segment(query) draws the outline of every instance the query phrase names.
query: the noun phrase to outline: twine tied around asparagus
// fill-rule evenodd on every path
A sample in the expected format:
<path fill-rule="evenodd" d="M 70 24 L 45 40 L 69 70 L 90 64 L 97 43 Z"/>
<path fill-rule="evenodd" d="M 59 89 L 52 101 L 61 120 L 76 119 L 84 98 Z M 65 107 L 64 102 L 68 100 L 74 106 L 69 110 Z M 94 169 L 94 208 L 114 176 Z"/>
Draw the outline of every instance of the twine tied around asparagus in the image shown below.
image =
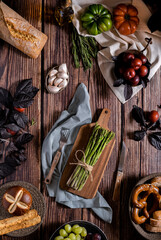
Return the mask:
<path fill-rule="evenodd" d="M 72 163 L 69 164 L 72 165 L 77 165 L 82 167 L 87 171 L 88 171 L 91 178 L 91 181 L 93 181 L 93 175 L 92 174 L 93 166 L 90 165 L 86 163 L 86 159 L 84 151 L 80 150 L 77 150 L 75 153 L 75 157 L 77 161 L 78 162 Z M 81 152 L 83 155 L 83 160 L 80 160 L 78 157 L 78 152 Z"/>

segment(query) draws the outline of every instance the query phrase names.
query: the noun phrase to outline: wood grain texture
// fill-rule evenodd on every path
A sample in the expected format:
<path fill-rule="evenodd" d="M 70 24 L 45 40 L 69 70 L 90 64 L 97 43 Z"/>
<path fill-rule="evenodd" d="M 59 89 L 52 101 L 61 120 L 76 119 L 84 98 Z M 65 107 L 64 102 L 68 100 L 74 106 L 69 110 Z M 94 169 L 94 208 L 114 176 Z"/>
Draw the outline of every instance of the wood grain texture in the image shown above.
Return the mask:
<path fill-rule="evenodd" d="M 36 27 L 44 32 L 49 38 L 41 56 L 35 60 L 30 59 L 20 52 L 6 43 L 0 40 L 0 86 L 9 88 L 13 94 L 18 82 L 23 79 L 32 77 L 34 85 L 41 89 L 33 104 L 26 112 L 30 119 L 34 118 L 37 124 L 30 130 L 35 136 L 33 141 L 28 145 L 27 150 L 28 160 L 23 164 L 9 177 L 0 183 L 15 180 L 22 180 L 30 182 L 41 189 L 45 199 L 47 208 L 46 212 L 46 216 L 41 229 L 34 234 L 22 239 L 27 240 L 39 239 L 44 240 L 49 239 L 54 230 L 62 224 L 71 220 L 78 220 L 82 219 L 90 221 L 98 225 L 106 233 L 108 240 L 144 240 L 135 230 L 129 221 L 128 208 L 128 202 L 131 191 L 133 187 L 140 178 L 154 172 L 161 171 L 161 167 L 160 163 L 161 153 L 151 146 L 146 138 L 141 142 L 134 142 L 132 139 L 132 132 L 138 130 L 139 126 L 131 117 L 131 111 L 134 104 L 144 108 L 144 110 L 149 111 L 153 109 L 157 109 L 157 104 L 161 104 L 160 80 L 161 74 L 159 69 L 146 89 L 140 92 L 123 106 L 112 92 L 103 78 L 95 60 L 91 70 L 84 72 L 82 67 L 79 69 L 74 69 L 70 46 L 71 42 L 70 34 L 71 30 L 70 24 L 61 28 L 57 25 L 54 19 L 54 7 L 60 1 L 46 0 L 20 0 L 14 1 L 4 0 L 5 3 L 11 7 Z M 112 224 L 108 224 L 101 220 L 89 209 L 70 209 L 60 204 L 56 203 L 54 198 L 49 197 L 45 186 L 43 177 L 41 177 L 40 154 L 41 143 L 63 110 L 67 109 L 79 83 L 85 83 L 90 95 L 90 100 L 93 122 L 97 121 L 102 109 L 108 107 L 111 111 L 111 116 L 108 127 L 116 133 L 116 143 L 110 159 L 99 187 L 100 192 L 108 202 L 113 210 L 113 219 Z M 53 67 L 66 61 L 70 75 L 70 82 L 66 89 L 57 95 L 48 94 L 45 89 L 44 84 L 46 73 Z M 112 201 L 112 197 L 119 159 L 119 155 L 120 143 L 125 136 L 125 143 L 128 149 L 128 157 L 125 162 L 124 173 L 121 188 L 120 204 Z M 0 239 L 7 240 L 12 240 L 8 237 L 0 237 Z M 40 138 L 42 134 L 42 141 Z"/>
<path fill-rule="evenodd" d="M 27 109 L 29 110 L 25 110 L 25 114 L 27 114 L 30 120 L 34 119 L 36 123 L 30 130 L 34 137 L 33 141 L 28 144 L 26 152 L 27 161 L 17 168 L 16 172 L 15 172 L 3 181 L 1 181 L 1 184 L 7 182 L 17 180 L 21 180 L 26 181 L 31 183 L 40 189 L 40 150 L 41 142 L 40 138 L 41 118 L 40 114 L 41 100 L 41 55 L 38 59 L 34 60 L 28 57 L 19 51 L 8 44 L 1 40 L 0 41 L 0 86 L 5 88 L 10 89 L 11 93 L 13 94 L 17 85 L 19 81 L 24 79 L 31 78 L 33 79 L 33 85 L 39 88 L 40 90 L 37 96 L 35 97 L 34 104 Z M 36 0 L 12 1 L 6 0 L 5 3 L 12 8 L 29 21 L 32 25 L 41 30 L 41 0 Z M 40 234 L 37 230 L 32 236 L 32 239 L 36 239 L 40 238 Z M 3 240 L 5 239 L 9 240 L 14 238 L 2 237 Z M 30 239 L 30 236 L 23 239 Z"/>

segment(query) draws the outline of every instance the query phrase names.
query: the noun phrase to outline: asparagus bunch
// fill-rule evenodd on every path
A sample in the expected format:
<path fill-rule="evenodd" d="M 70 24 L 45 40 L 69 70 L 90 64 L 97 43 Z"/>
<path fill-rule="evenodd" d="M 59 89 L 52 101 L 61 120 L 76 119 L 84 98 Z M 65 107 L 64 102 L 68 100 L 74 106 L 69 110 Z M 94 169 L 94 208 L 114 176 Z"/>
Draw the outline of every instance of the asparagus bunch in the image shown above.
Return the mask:
<path fill-rule="evenodd" d="M 84 161 L 84 156 L 86 164 L 91 165 L 89 166 L 94 166 L 99 158 L 105 147 L 114 137 L 115 136 L 114 132 L 101 128 L 98 124 L 96 124 L 93 131 L 86 148 L 84 155 L 81 160 L 82 161 Z M 70 177 L 67 182 L 67 186 L 79 191 L 81 191 L 85 184 L 89 176 L 90 172 L 83 167 L 79 165 L 78 164 L 74 171 Z"/>
<path fill-rule="evenodd" d="M 75 66 L 77 68 L 81 67 L 80 66 L 80 60 L 81 60 L 85 71 L 90 68 L 92 67 L 92 57 L 95 58 L 96 58 L 98 50 L 97 43 L 93 37 L 86 37 L 79 35 L 75 27 L 73 25 L 72 34 L 72 52 L 74 60 Z"/>

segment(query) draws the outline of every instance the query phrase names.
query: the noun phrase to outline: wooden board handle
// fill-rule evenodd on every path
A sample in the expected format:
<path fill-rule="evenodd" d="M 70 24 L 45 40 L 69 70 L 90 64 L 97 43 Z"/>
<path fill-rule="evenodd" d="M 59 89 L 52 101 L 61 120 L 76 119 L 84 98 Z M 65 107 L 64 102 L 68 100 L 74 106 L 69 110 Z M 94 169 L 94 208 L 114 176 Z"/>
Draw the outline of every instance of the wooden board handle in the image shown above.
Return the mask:
<path fill-rule="evenodd" d="M 97 122 L 97 123 L 103 127 L 103 128 L 107 128 L 109 119 L 111 114 L 111 111 L 108 109 L 103 109 L 99 118 Z"/>
<path fill-rule="evenodd" d="M 45 182 L 46 184 L 50 184 L 51 182 L 52 176 L 57 164 L 58 163 L 61 156 L 61 152 L 59 151 L 58 150 L 55 156 L 54 156 L 50 170 L 46 178 L 45 177 Z"/>
<path fill-rule="evenodd" d="M 118 171 L 117 174 L 116 180 L 114 188 L 113 197 L 113 201 L 119 201 L 120 199 L 120 194 L 121 184 L 123 176 L 123 172 Z"/>

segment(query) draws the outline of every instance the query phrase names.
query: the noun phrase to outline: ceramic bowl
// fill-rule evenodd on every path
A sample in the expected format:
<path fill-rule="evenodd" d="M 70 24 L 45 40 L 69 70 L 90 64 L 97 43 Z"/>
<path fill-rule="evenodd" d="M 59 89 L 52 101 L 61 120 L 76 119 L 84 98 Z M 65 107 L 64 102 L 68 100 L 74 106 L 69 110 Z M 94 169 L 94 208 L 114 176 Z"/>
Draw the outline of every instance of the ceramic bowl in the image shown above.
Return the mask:
<path fill-rule="evenodd" d="M 60 229 L 65 227 L 66 224 L 70 224 L 72 226 L 76 224 L 80 225 L 81 227 L 85 227 L 88 233 L 99 233 L 101 236 L 101 240 L 108 240 L 104 232 L 96 225 L 90 222 L 81 220 L 74 220 L 76 221 L 71 221 L 66 223 L 61 226 L 54 232 L 50 238 L 50 240 L 54 240 L 55 237 L 59 235 L 59 231 Z"/>

